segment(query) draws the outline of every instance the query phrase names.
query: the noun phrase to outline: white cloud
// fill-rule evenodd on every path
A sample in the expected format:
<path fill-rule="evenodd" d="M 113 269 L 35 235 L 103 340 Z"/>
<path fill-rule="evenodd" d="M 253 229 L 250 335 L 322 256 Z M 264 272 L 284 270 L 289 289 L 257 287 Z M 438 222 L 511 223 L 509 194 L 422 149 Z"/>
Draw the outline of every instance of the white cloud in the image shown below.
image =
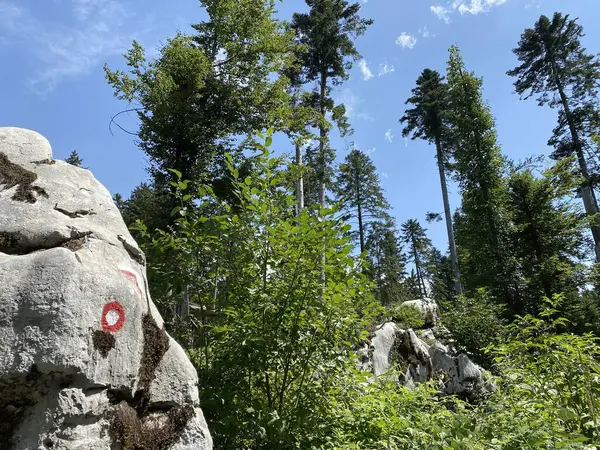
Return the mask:
<path fill-rule="evenodd" d="M 446 23 L 450 23 L 450 16 L 451 10 L 441 5 L 435 5 L 430 7 L 431 12 Z"/>
<path fill-rule="evenodd" d="M 379 67 L 378 76 L 382 76 L 386 75 L 395 71 L 395 67 L 393 65 L 386 63 L 382 64 L 380 64 Z"/>
<path fill-rule="evenodd" d="M 343 88 L 339 94 L 336 99 L 336 104 L 340 104 L 340 103 L 344 104 L 346 111 L 346 115 L 350 118 L 355 117 L 356 111 L 356 107 L 359 102 L 359 99 L 350 88 Z"/>
<path fill-rule="evenodd" d="M 359 62 L 359 66 L 364 80 L 367 81 L 374 76 L 368 65 L 367 61 L 365 59 L 361 59 Z"/>
<path fill-rule="evenodd" d="M 387 129 L 389 130 L 385 133 L 385 138 L 388 142 L 392 143 L 394 137 L 391 129 Z"/>
<path fill-rule="evenodd" d="M 421 37 L 426 39 L 431 37 L 435 37 L 435 34 L 433 34 L 429 31 L 427 26 L 425 26 L 421 28 L 420 27 L 418 31 Z"/>
<path fill-rule="evenodd" d="M 344 104 L 346 111 L 346 116 L 350 119 L 355 119 L 369 121 L 374 121 L 375 119 L 364 111 L 360 110 L 360 106 L 364 103 L 363 99 L 359 98 L 350 88 L 344 88 L 337 92 L 334 99 L 336 104 Z"/>
<path fill-rule="evenodd" d="M 505 0 L 454 0 L 455 4 L 459 3 L 458 6 L 458 11 L 462 14 L 468 13 L 474 15 L 489 11 L 492 7 L 501 5 L 507 2 Z"/>
<path fill-rule="evenodd" d="M 462 15 L 469 14 L 476 15 L 490 11 L 494 7 L 507 3 L 507 0 L 448 0 L 447 6 L 440 4 L 432 6 L 429 8 L 437 17 L 447 23 L 450 23 L 450 15 L 457 11 Z"/>
<path fill-rule="evenodd" d="M 357 113 L 356 116 L 357 119 L 361 119 L 367 121 L 374 122 L 375 120 L 373 117 L 365 113 Z"/>
<path fill-rule="evenodd" d="M 405 148 L 408 147 L 408 138 L 404 137 L 404 140 Z"/>
<path fill-rule="evenodd" d="M 369 155 L 373 154 L 376 150 L 376 147 L 371 147 L 373 148 L 370 148 L 366 150 L 366 154 Z"/>
<path fill-rule="evenodd" d="M 36 9 L 28 10 L 6 0 L 0 0 L 0 33 L 13 44 L 23 48 L 24 53 L 35 60 L 36 71 L 26 80 L 32 90 L 41 95 L 49 93 L 66 78 L 75 78 L 89 73 L 100 66 L 109 57 L 123 53 L 130 45 L 133 39 L 138 38 L 147 30 L 137 33 L 130 33 L 130 29 L 144 29 L 144 19 L 132 22 L 133 15 L 126 9 L 122 1 L 114 0 L 53 0 L 58 7 L 65 8 L 72 13 L 73 18 L 67 22 L 54 22 L 36 15 Z"/>
<path fill-rule="evenodd" d="M 400 36 L 396 39 L 396 44 L 402 46 L 403 48 L 407 48 L 412 49 L 415 45 L 418 39 L 414 36 L 405 32 L 402 32 Z"/>
<path fill-rule="evenodd" d="M 381 177 L 384 179 L 388 179 L 389 177 L 388 173 L 384 171 L 382 172 L 381 173 Z"/>

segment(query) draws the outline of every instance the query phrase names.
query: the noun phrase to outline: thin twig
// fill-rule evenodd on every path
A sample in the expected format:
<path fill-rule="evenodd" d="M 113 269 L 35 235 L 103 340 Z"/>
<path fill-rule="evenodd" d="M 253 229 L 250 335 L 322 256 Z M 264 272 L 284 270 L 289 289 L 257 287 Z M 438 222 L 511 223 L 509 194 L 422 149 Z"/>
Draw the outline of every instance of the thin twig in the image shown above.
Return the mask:
<path fill-rule="evenodd" d="M 144 108 L 133 108 L 129 109 L 123 110 L 118 113 L 112 117 L 109 123 L 109 131 L 114 137 L 114 134 L 111 127 L 113 123 L 120 129 L 126 133 L 131 135 L 138 136 L 139 136 L 138 133 L 128 131 L 115 121 L 116 118 L 120 115 L 124 113 L 132 112 L 136 112 L 141 110 Z"/>

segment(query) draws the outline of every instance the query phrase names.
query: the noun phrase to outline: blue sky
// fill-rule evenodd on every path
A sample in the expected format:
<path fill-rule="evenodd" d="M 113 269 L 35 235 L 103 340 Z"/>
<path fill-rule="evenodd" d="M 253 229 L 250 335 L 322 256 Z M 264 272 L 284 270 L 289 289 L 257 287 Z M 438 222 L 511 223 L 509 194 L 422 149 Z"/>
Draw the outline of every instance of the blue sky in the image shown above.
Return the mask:
<path fill-rule="evenodd" d="M 516 160 L 532 154 L 548 154 L 546 143 L 556 122 L 556 111 L 538 107 L 534 101 L 522 101 L 513 93 L 512 80 L 504 73 L 517 64 L 512 50 L 524 29 L 531 26 L 540 15 L 560 11 L 579 18 L 587 34 L 583 44 L 592 52 L 600 52 L 600 30 L 597 25 L 600 14 L 599 0 L 361 0 L 363 16 L 374 19 L 374 24 L 356 44 L 364 59 L 355 64 L 349 81 L 335 93 L 336 98 L 346 103 L 355 134 L 345 141 L 334 140 L 340 160 L 354 146 L 370 153 L 379 171 L 386 193 L 399 223 L 409 218 L 423 219 L 427 211 L 443 212 L 433 148 L 423 142 L 403 140 L 398 120 L 405 108 L 404 103 L 420 72 L 427 67 L 444 71 L 449 45 L 459 44 L 468 68 L 484 78 L 484 93 L 497 121 L 499 141 L 505 154 Z M 146 178 L 144 154 L 136 147 L 132 136 L 116 130 L 114 137 L 108 130 L 109 118 L 125 106 L 114 98 L 104 79 L 102 67 L 105 62 L 113 68 L 123 66 L 121 55 L 135 38 L 152 52 L 162 41 L 205 17 L 199 0 L 0 0 L 0 126 L 15 126 L 37 130 L 51 141 L 55 158 L 64 159 L 72 149 L 77 149 L 85 163 L 112 193 L 119 192 L 127 196 L 133 187 Z M 446 238 L 443 223 L 427 225 L 435 244 L 446 249 Z M 279 7 L 281 16 L 289 18 L 294 10 L 305 8 L 301 0 L 284 0 Z M 456 187 L 451 185 L 451 201 L 454 209 L 459 203 Z"/>

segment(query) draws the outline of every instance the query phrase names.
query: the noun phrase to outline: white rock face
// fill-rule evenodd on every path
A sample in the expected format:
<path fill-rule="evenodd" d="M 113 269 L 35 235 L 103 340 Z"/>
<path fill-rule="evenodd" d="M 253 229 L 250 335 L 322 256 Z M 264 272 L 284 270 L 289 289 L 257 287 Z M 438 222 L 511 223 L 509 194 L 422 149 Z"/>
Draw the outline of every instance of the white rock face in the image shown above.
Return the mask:
<path fill-rule="evenodd" d="M 370 347 L 372 351 L 372 362 L 373 372 L 376 377 L 388 371 L 390 367 L 390 363 L 389 359 L 392 348 L 398 336 L 402 331 L 397 325 L 391 322 L 388 322 L 375 331 L 372 338 Z"/>
<path fill-rule="evenodd" d="M 126 439 L 138 449 L 150 448 L 145 440 L 152 439 L 153 449 L 202 450 L 212 449 L 212 441 L 198 403 L 197 374 L 180 346 L 164 332 L 162 320 L 147 291 L 144 255 L 130 235 L 108 191 L 88 171 L 52 159 L 50 144 L 39 134 L 22 129 L 0 127 L 0 449 L 36 450 L 50 448 L 57 450 L 119 450 Z"/>

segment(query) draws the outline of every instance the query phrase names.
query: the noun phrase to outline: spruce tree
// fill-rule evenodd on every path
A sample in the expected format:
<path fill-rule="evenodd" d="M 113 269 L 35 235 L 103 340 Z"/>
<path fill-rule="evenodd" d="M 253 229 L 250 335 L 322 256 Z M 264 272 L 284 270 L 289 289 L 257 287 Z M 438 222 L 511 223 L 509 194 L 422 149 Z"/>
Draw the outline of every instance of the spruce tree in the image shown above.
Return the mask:
<path fill-rule="evenodd" d="M 408 247 L 409 261 L 413 262 L 415 266 L 415 275 L 419 293 L 422 298 L 428 296 L 428 291 L 426 281 L 426 269 L 425 264 L 432 249 L 432 245 L 430 239 L 426 236 L 426 231 L 416 219 L 409 219 L 401 225 L 401 239 Z"/>
<path fill-rule="evenodd" d="M 72 150 L 72 151 L 69 156 L 65 159 L 65 162 L 78 167 L 82 167 L 83 161 L 76 150 Z"/>
<path fill-rule="evenodd" d="M 591 216 L 598 214 L 598 205 L 594 193 L 591 177 L 585 155 L 586 140 L 591 136 L 590 122 L 594 122 L 598 90 L 600 83 L 600 61 L 595 55 L 587 54 L 580 41 L 584 35 L 582 26 L 568 16 L 557 12 L 551 19 L 542 15 L 532 28 L 524 30 L 517 47 L 513 50 L 521 64 L 512 70 L 508 71 L 509 75 L 516 77 L 515 86 L 517 94 L 527 94 L 526 98 L 537 95 L 538 104 L 542 106 L 547 104 L 552 108 L 559 108 L 559 122 L 549 143 L 557 148 L 553 157 L 560 158 L 575 152 L 583 181 L 580 190 L 586 213 Z M 590 228 L 594 237 L 596 261 L 600 263 L 600 218 L 596 217 Z"/>
<path fill-rule="evenodd" d="M 369 156 L 359 150 L 355 149 L 347 155 L 344 163 L 340 165 L 339 171 L 335 185 L 336 200 L 340 203 L 342 209 L 348 216 L 357 219 L 357 231 L 361 254 L 365 250 L 365 242 L 367 227 L 370 222 L 384 218 L 390 205 L 385 200 L 376 169 Z"/>
<path fill-rule="evenodd" d="M 324 207 L 326 200 L 326 191 L 331 175 L 330 165 L 336 154 L 329 144 L 330 123 L 342 124 L 341 131 L 343 135 L 350 130 L 344 120 L 345 112 L 343 105 L 335 105 L 331 95 L 332 85 L 338 85 L 348 78 L 348 73 L 354 61 L 360 57 L 352 38 L 362 35 L 373 21 L 359 17 L 360 3 L 349 4 L 347 0 L 306 0 L 310 12 L 294 14 L 291 27 L 296 33 L 296 40 L 303 50 L 298 55 L 299 62 L 297 70 L 292 72 L 293 83 L 300 85 L 310 83 L 319 85 L 313 93 L 321 118 L 318 124 L 319 134 L 319 143 L 318 154 L 314 159 L 316 176 L 318 183 L 320 205 Z"/>
<path fill-rule="evenodd" d="M 417 80 L 416 86 L 412 91 L 412 95 L 405 104 L 413 104 L 413 108 L 406 110 L 400 122 L 405 124 L 403 131 L 403 136 L 410 136 L 414 139 L 423 139 L 435 145 L 437 162 L 441 186 L 447 232 L 454 278 L 454 290 L 457 295 L 462 294 L 459 266 L 446 181 L 446 163 L 449 155 L 446 146 L 449 137 L 448 120 L 449 96 L 448 86 L 438 72 L 430 69 L 425 69 Z"/>
<path fill-rule="evenodd" d="M 366 240 L 367 256 L 369 263 L 369 275 L 375 286 L 375 297 L 384 305 L 402 301 L 408 298 L 409 294 L 403 280 L 406 273 L 406 257 L 402 250 L 394 220 L 388 216 L 381 221 L 377 221 L 370 224 Z"/>

